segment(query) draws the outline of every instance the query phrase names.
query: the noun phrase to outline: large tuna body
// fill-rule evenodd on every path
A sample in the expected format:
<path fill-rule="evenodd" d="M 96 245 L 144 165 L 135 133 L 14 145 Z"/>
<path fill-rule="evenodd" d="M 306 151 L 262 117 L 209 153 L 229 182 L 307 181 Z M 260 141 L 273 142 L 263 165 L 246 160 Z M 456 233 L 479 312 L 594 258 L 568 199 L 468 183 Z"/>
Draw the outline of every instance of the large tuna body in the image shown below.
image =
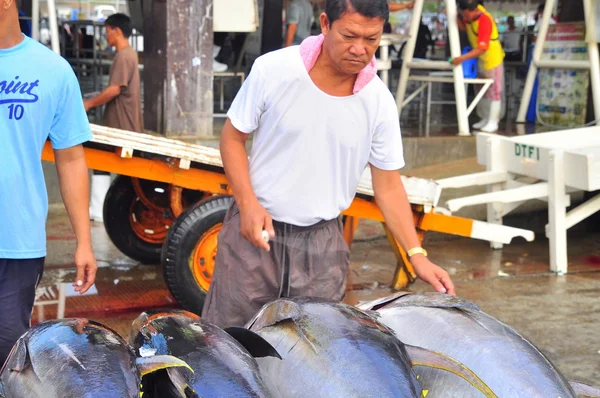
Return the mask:
<path fill-rule="evenodd" d="M 441 353 L 457 360 L 474 372 L 498 397 L 561 398 L 568 398 L 576 396 L 569 384 L 548 359 L 532 344 L 514 330 L 482 311 L 473 303 L 457 297 L 435 293 L 414 294 L 406 293 L 395 297 L 362 304 L 357 307 L 367 310 L 376 310 L 380 315 L 379 321 L 393 330 L 399 339 L 405 343 Z M 482 397 L 481 393 L 463 380 L 449 373 L 432 368 L 416 367 L 415 371 L 424 390 L 429 390 L 428 397 Z"/>
<path fill-rule="evenodd" d="M 140 356 L 159 354 L 168 354 L 184 360 L 194 371 L 188 383 L 200 397 L 268 397 L 269 395 L 255 359 L 232 335 L 186 311 L 150 311 L 142 314 L 133 322 L 130 338 L 131 344 Z M 272 347 L 258 336 L 241 328 L 234 328 L 232 334 L 244 341 L 244 337 L 251 339 L 249 349 L 259 355 L 276 355 Z M 159 397 L 168 395 L 159 386 L 156 393 Z"/>
<path fill-rule="evenodd" d="M 295 299 L 280 299 L 264 306 L 257 316 L 246 327 L 256 332 L 274 346 L 283 359 L 263 358 L 257 359 L 266 380 L 273 388 L 272 395 L 280 397 L 361 397 L 421 397 L 421 388 L 411 368 L 411 361 L 403 345 L 391 332 L 368 315 L 351 306 L 324 300 L 299 298 Z"/>
<path fill-rule="evenodd" d="M 155 357 L 141 360 L 137 359 L 132 348 L 114 331 L 98 323 L 84 319 L 67 319 L 40 323 L 28 330 L 16 343 L 0 374 L 0 382 L 7 398 L 58 398 L 83 397 L 87 398 L 104 397 L 140 398 L 140 385 L 142 374 L 151 374 L 155 369 L 186 365 L 175 358 Z"/>

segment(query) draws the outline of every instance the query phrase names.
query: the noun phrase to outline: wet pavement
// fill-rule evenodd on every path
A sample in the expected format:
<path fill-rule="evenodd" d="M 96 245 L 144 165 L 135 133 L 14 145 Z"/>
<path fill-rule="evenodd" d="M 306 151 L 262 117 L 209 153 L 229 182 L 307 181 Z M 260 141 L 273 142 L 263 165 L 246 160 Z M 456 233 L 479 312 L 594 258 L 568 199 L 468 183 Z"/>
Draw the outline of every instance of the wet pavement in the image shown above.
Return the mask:
<path fill-rule="evenodd" d="M 432 260 L 451 273 L 459 295 L 475 302 L 485 311 L 514 328 L 535 344 L 568 378 L 596 384 L 600 377 L 600 338 L 597 331 L 600 326 L 600 234 L 569 235 L 569 274 L 561 276 L 549 272 L 548 243 L 544 237 L 538 235 L 534 243 L 519 242 L 506 246 L 501 250 L 492 250 L 486 242 L 429 232 L 424 243 Z M 72 256 L 75 245 L 74 237 L 62 204 L 50 207 L 48 223 L 48 254 L 44 276 L 38 293 L 45 293 L 38 302 L 59 297 L 58 290 L 62 287 L 66 296 L 64 317 L 85 317 L 104 323 L 126 337 L 131 323 L 142 310 L 160 307 L 178 308 L 163 281 L 160 265 L 141 265 L 121 254 L 110 242 L 101 223 L 92 223 L 93 244 L 99 267 L 96 283 L 91 291 L 82 296 L 75 293 L 71 286 L 74 275 Z M 345 301 L 352 304 L 392 293 L 391 285 L 396 262 L 380 224 L 362 220 L 359 225 L 355 241 L 352 247 L 351 264 Z M 57 304 L 36 305 L 33 322 L 57 317 Z M 430 291 L 430 286 L 418 281 L 407 289 L 413 291 Z"/>

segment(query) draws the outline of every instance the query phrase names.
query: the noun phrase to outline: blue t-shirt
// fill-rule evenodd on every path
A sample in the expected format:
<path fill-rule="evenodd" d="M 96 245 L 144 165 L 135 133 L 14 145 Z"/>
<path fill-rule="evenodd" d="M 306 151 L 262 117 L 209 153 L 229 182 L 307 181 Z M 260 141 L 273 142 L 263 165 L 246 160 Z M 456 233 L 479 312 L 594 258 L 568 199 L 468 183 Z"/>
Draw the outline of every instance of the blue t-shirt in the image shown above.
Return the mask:
<path fill-rule="evenodd" d="M 66 149 L 90 140 L 92 136 L 77 79 L 70 65 L 61 57 L 36 41 L 24 36 L 24 40 L 18 45 L 8 49 L 0 49 L 0 259 L 22 259 L 46 257 L 46 235 L 45 226 L 48 208 L 48 199 L 42 166 L 41 155 L 44 144 L 49 137 L 54 149 Z"/>

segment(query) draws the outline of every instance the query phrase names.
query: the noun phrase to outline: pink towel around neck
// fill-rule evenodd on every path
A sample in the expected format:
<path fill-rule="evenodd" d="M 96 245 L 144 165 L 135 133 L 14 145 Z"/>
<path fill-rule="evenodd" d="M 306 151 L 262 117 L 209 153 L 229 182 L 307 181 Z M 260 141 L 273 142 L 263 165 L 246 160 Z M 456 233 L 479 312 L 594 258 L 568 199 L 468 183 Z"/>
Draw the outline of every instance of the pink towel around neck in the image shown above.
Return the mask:
<path fill-rule="evenodd" d="M 321 52 L 324 39 L 324 35 L 321 34 L 317 36 L 311 36 L 302 41 L 300 48 L 300 53 L 308 72 L 312 69 L 316 62 Z M 369 63 L 363 70 L 361 70 L 358 75 L 353 90 L 354 95 L 357 93 L 363 88 L 374 78 L 377 72 L 375 64 L 375 56 Z"/>

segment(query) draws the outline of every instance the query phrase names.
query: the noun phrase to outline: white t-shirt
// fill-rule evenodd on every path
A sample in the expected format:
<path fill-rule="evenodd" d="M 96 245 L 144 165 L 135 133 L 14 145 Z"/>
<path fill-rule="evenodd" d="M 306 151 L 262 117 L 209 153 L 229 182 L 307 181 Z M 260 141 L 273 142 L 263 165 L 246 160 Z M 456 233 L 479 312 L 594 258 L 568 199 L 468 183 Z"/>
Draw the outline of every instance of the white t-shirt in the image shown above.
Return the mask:
<path fill-rule="evenodd" d="M 344 97 L 335 97 L 322 92 L 312 81 L 300 55 L 299 46 L 293 46 L 265 54 L 256 60 L 249 75 L 232 103 L 228 115 L 234 127 L 245 133 L 255 132 L 249 163 L 251 183 L 258 200 L 275 220 L 299 226 L 308 226 L 323 220 L 334 219 L 351 204 L 363 171 L 369 163 L 380 169 L 397 171 L 405 165 L 396 103 L 389 90 L 377 76 L 356 94 Z"/>

